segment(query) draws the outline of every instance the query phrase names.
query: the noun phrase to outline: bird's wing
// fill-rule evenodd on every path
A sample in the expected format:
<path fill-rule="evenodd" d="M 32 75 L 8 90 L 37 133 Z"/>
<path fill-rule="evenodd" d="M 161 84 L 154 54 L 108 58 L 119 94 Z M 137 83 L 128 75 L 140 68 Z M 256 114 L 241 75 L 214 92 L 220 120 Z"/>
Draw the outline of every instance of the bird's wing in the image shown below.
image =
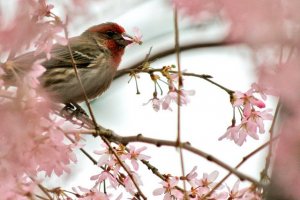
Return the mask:
<path fill-rule="evenodd" d="M 83 68 L 87 67 L 91 64 L 93 63 L 93 62 L 101 52 L 100 53 L 101 50 L 96 44 L 92 43 L 84 43 L 79 39 L 81 38 L 71 38 L 70 41 L 70 45 L 72 52 L 72 54 L 78 68 Z M 41 64 L 47 68 L 59 68 L 70 67 L 72 66 L 72 62 L 69 50 L 68 51 L 68 46 L 63 46 L 58 44 L 54 45 L 54 46 L 51 51 L 51 59 L 44 62 Z"/>

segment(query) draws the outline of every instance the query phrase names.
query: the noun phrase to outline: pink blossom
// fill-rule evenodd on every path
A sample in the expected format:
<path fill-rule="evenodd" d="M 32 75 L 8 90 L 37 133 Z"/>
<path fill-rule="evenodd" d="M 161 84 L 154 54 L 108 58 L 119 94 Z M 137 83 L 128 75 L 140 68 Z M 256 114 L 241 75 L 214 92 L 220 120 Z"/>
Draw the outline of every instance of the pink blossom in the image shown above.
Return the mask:
<path fill-rule="evenodd" d="M 190 191 L 189 190 L 189 194 L 192 198 L 193 199 L 200 199 L 206 195 L 211 189 L 215 184 L 215 182 L 214 182 L 218 176 L 218 171 L 214 171 L 211 173 L 210 174 L 204 173 L 202 179 L 196 180 L 197 173 L 195 173 L 196 168 L 195 166 L 190 174 L 189 172 L 190 178 L 186 180 L 188 180 L 192 187 Z M 217 196 L 217 192 L 213 195 Z"/>
<path fill-rule="evenodd" d="M 264 125 L 264 120 L 271 120 L 273 119 L 273 115 L 269 113 L 272 110 L 268 109 L 261 112 L 261 111 L 252 110 L 249 116 L 249 119 L 247 120 L 251 121 L 256 124 L 257 128 L 258 128 L 260 133 L 264 133 L 265 132 Z"/>
<path fill-rule="evenodd" d="M 258 93 L 260 94 L 262 99 L 265 101 L 267 98 L 266 94 L 267 92 L 267 88 L 265 88 L 260 85 L 256 83 L 252 83 L 251 86 L 251 88 L 254 93 Z"/>
<path fill-rule="evenodd" d="M 146 148 L 145 146 L 137 149 L 135 149 L 135 146 L 131 145 L 129 145 L 129 152 L 126 156 L 129 158 L 134 169 L 135 170 L 137 171 L 139 166 L 138 165 L 137 159 L 138 160 L 149 160 L 150 158 L 151 157 L 140 153 L 145 150 L 146 150 L 147 146 Z"/>
<path fill-rule="evenodd" d="M 35 43 L 35 45 L 37 48 L 34 55 L 37 55 L 43 52 L 46 53 L 47 60 L 51 58 L 51 51 L 52 47 L 56 41 L 58 44 L 65 45 L 67 44 L 67 39 L 57 34 L 62 31 L 63 31 L 63 27 L 57 25 L 47 24 L 46 24 L 38 39 Z"/>
<path fill-rule="evenodd" d="M 72 189 L 78 197 L 78 200 L 109 200 L 109 197 L 105 194 L 99 191 L 100 190 L 96 187 L 90 188 L 92 189 L 87 189 L 79 186 L 79 192 L 74 186 Z"/>
<path fill-rule="evenodd" d="M 215 192 L 217 191 L 213 192 L 211 196 L 210 197 L 211 199 L 216 200 L 228 200 L 228 193 L 224 191 L 220 192 Z"/>
<path fill-rule="evenodd" d="M 198 187 L 201 187 L 201 192 L 206 194 L 207 193 L 209 192 L 211 187 L 213 187 L 216 183 L 214 182 L 217 178 L 219 174 L 219 172 L 215 170 L 216 171 L 211 172 L 210 174 L 204 173 L 203 172 L 203 176 L 202 179 L 198 180 L 196 183 Z"/>
<path fill-rule="evenodd" d="M 27 2 L 29 1 L 24 1 L 21 3 L 16 5 L 16 11 L 12 18 L 9 22 L 5 21 L 3 17 L 0 16 L 0 50 L 5 52 L 6 51 L 14 51 L 17 53 L 29 47 L 31 42 L 39 35 L 41 30 L 42 30 L 41 26 L 37 25 L 31 18 L 30 13 L 32 8 Z"/>
<path fill-rule="evenodd" d="M 203 187 L 209 187 L 213 185 L 215 180 L 216 180 L 219 174 L 219 172 L 215 170 L 216 171 L 211 172 L 210 174 L 204 173 L 203 174 L 202 180 L 201 178 L 199 181 L 200 184 L 199 185 Z"/>
<path fill-rule="evenodd" d="M 208 0 L 185 0 L 187 1 L 181 0 L 172 0 L 172 1 L 174 4 L 183 14 L 191 16 L 192 18 L 196 20 L 197 19 L 204 20 L 212 17 L 218 10 L 217 6 L 216 5 L 216 0 L 206 1 Z"/>
<path fill-rule="evenodd" d="M 196 93 L 195 92 L 194 90 L 187 90 L 181 89 L 180 91 L 174 90 L 170 90 L 166 96 L 162 98 L 162 107 L 165 111 L 167 109 L 172 111 L 172 107 L 171 109 L 170 105 L 173 101 L 174 102 L 181 106 L 183 105 L 187 105 L 190 101 L 189 97 L 187 96 L 192 96 Z M 178 93 L 181 97 L 180 96 L 180 101 L 178 104 Z"/>
<path fill-rule="evenodd" d="M 68 165 L 72 162 L 76 162 L 76 158 L 73 152 L 74 145 L 65 144 L 64 135 L 59 126 L 61 125 L 54 121 L 50 120 L 49 116 L 51 112 L 50 105 L 46 97 L 38 98 L 27 97 L 20 103 L 16 101 L 7 100 L 0 103 L 0 113 L 1 117 L 0 126 L 0 154 L 1 158 L 0 173 L 0 184 L 7 189 L 7 192 L 11 192 L 15 191 L 16 185 L 25 174 L 35 177 L 38 172 L 45 171 L 47 176 L 51 176 L 53 172 L 59 176 L 64 172 L 70 172 Z M 15 187 L 12 191 L 6 187 L 14 186 Z"/>
<path fill-rule="evenodd" d="M 246 140 L 246 138 L 248 135 L 255 139 L 258 139 L 258 136 L 256 132 L 257 124 L 252 121 L 250 121 L 244 118 L 241 123 L 241 124 L 237 126 L 233 126 L 229 127 L 224 135 L 219 138 L 219 140 L 221 140 L 225 138 L 232 140 L 237 144 L 241 146 Z"/>
<path fill-rule="evenodd" d="M 169 70 L 173 70 L 171 69 L 176 67 L 173 65 L 170 66 L 166 66 L 163 68 L 167 71 L 164 74 L 164 76 L 166 76 L 168 82 L 169 88 L 169 90 L 176 90 L 176 88 L 175 84 L 178 83 L 179 75 L 178 73 L 170 73 Z M 183 71 L 182 69 L 182 73 L 186 72 L 187 70 L 188 69 L 184 69 Z M 181 76 L 182 80 L 183 82 L 184 80 L 183 76 L 182 78 Z"/>
<path fill-rule="evenodd" d="M 190 184 L 190 185 L 194 187 L 196 185 L 195 180 L 196 182 L 196 178 L 198 175 L 196 171 L 197 170 L 197 166 L 196 166 L 191 170 L 192 171 L 188 173 L 185 178 Z"/>
<path fill-rule="evenodd" d="M 26 200 L 30 197 L 33 197 L 34 195 L 35 190 L 37 187 L 37 183 L 33 182 L 29 180 L 29 177 L 25 176 L 17 178 L 15 176 L 14 178 L 2 177 L 0 175 L 0 178 L 8 178 L 1 182 L 0 188 L 1 196 L 2 199 L 11 199 L 22 200 Z"/>
<path fill-rule="evenodd" d="M 246 200 L 250 199 L 253 200 L 262 200 L 263 198 L 262 199 L 262 194 L 259 192 L 248 190 L 247 190 L 244 195 L 243 198 Z"/>
<path fill-rule="evenodd" d="M 132 194 L 134 195 L 136 192 L 136 187 L 129 176 L 126 176 L 123 182 L 125 186 L 126 191 L 127 191 Z M 143 185 L 140 177 L 136 172 L 131 171 L 131 174 L 134 180 L 137 184 L 138 186 L 142 186 Z"/>
<path fill-rule="evenodd" d="M 152 108 L 157 112 L 160 110 L 161 104 L 162 103 L 161 100 L 156 97 L 153 97 L 153 98 L 148 101 L 149 102 L 142 104 L 145 105 L 146 105 L 151 102 L 152 104 Z"/>
<path fill-rule="evenodd" d="M 230 191 L 230 189 L 227 185 L 227 188 L 229 192 L 229 199 L 236 200 L 250 200 L 248 199 L 255 200 L 262 200 L 261 194 L 260 194 L 254 190 L 256 189 L 251 187 L 247 188 L 239 189 L 239 186 L 240 182 L 241 181 L 237 180 L 234 185 L 232 189 Z"/>
<path fill-rule="evenodd" d="M 208 197 L 204 198 L 202 197 L 206 196 L 209 191 L 207 188 L 197 187 L 199 188 L 192 188 L 189 194 L 191 200 L 207 199 L 216 200 L 228 200 L 228 193 L 226 192 L 219 192 L 215 191 Z"/>
<path fill-rule="evenodd" d="M 34 88 L 34 89 L 38 87 L 40 83 L 38 79 L 46 70 L 41 64 L 44 60 L 38 60 L 34 62 L 32 66 L 31 71 L 26 74 L 25 75 L 23 79 L 24 83 L 28 84 L 30 86 L 28 87 Z"/>
<path fill-rule="evenodd" d="M 196 184 L 196 187 L 192 187 L 190 191 L 188 193 L 191 198 L 191 199 L 196 200 L 203 198 L 209 191 L 209 189 L 208 188 L 200 187 L 199 188 Z"/>
<path fill-rule="evenodd" d="M 180 191 L 175 188 L 176 185 L 177 187 L 178 182 L 178 178 L 176 177 L 172 177 L 170 178 L 169 178 L 165 181 L 161 182 L 161 183 L 163 187 L 161 188 L 156 189 L 153 191 L 153 195 L 156 196 L 164 194 L 164 200 L 171 200 L 175 198 L 181 199 L 183 196 L 183 195 Z"/>
<path fill-rule="evenodd" d="M 172 101 L 177 102 L 178 100 L 178 93 L 175 91 L 169 91 L 169 92 L 164 98 L 163 96 L 162 103 L 162 107 L 164 110 L 168 109 L 172 111 L 172 110 L 170 106 L 170 105 Z"/>
<path fill-rule="evenodd" d="M 225 138 L 232 140 L 237 144 L 241 146 L 246 140 L 246 139 L 248 135 L 257 140 L 259 139 L 258 134 L 257 136 L 257 131 L 258 129 L 260 133 L 264 133 L 265 132 L 264 125 L 264 120 L 272 120 L 273 116 L 268 112 L 272 111 L 270 109 L 260 112 L 262 111 L 257 111 L 253 109 L 250 112 L 248 117 L 244 117 L 239 125 L 235 126 L 232 126 L 227 129 L 226 133 L 219 138 L 219 140 L 221 140 Z"/>
<path fill-rule="evenodd" d="M 234 92 L 232 102 L 233 106 L 244 106 L 244 110 L 243 112 L 244 116 L 248 117 L 250 113 L 253 106 L 256 106 L 260 108 L 264 108 L 265 107 L 265 103 L 262 101 L 253 96 L 253 92 L 251 89 L 244 93 L 238 91 Z"/>
<path fill-rule="evenodd" d="M 133 34 L 132 38 L 126 38 L 132 41 L 132 42 L 134 42 L 129 45 L 130 46 L 136 43 L 137 44 L 141 45 L 142 43 L 142 38 L 143 36 L 139 28 L 138 27 L 134 27 L 133 30 Z"/>
<path fill-rule="evenodd" d="M 297 35 L 299 31 L 297 24 L 299 17 L 298 11 L 300 7 L 300 3 L 297 1 L 293 1 L 267 0 L 259 1 L 245 0 L 242 2 L 238 0 L 173 0 L 173 2 L 178 9 L 184 13 L 195 18 L 205 19 L 209 18 L 210 19 L 217 16 L 230 23 L 231 27 L 228 37 L 228 40 L 233 41 L 246 41 L 256 45 L 260 45 L 263 43 L 271 43 L 275 41 L 294 42 L 298 42 Z M 264 12 L 266 7 L 268 7 L 268 13 Z M 257 25 L 259 21 L 260 26 Z"/>
<path fill-rule="evenodd" d="M 115 161 L 114 156 L 107 145 L 104 143 L 102 143 L 101 146 L 102 146 L 106 149 L 100 151 L 98 150 L 94 151 L 95 154 L 100 155 L 101 155 L 101 156 L 98 161 L 97 165 L 99 166 L 108 165 L 112 166 L 116 163 L 113 162 Z"/>
<path fill-rule="evenodd" d="M 35 5 L 34 11 L 33 18 L 37 20 L 41 20 L 44 17 L 49 17 L 51 12 L 51 8 L 52 9 L 55 7 L 51 4 L 46 4 L 46 0 L 40 0 L 37 2 L 39 3 Z"/>
<path fill-rule="evenodd" d="M 293 56 L 286 62 L 281 64 L 271 66 L 267 65 L 262 65 L 259 70 L 259 83 L 262 87 L 269 88 L 273 95 L 276 95 L 280 97 L 282 101 L 288 109 L 294 110 L 294 107 L 299 105 L 298 103 L 300 98 L 300 94 L 296 92 L 300 86 L 300 81 L 299 76 L 300 70 L 298 66 L 299 60 L 298 53 Z"/>
<path fill-rule="evenodd" d="M 239 191 L 239 186 L 240 182 L 241 181 L 237 180 L 234 185 L 232 189 L 230 191 L 230 189 L 228 186 L 227 188 L 229 192 L 229 198 L 233 200 L 247 200 L 243 198 L 244 193 L 245 195 L 246 189 L 240 190 Z"/>
<path fill-rule="evenodd" d="M 108 179 L 110 183 L 113 188 L 116 188 L 119 184 L 116 177 L 115 176 L 111 174 L 109 169 L 105 169 L 107 170 L 103 170 L 100 174 L 94 175 L 91 177 L 90 178 L 90 179 L 95 181 L 96 179 L 96 184 L 99 184 L 103 182 L 103 181 Z"/>

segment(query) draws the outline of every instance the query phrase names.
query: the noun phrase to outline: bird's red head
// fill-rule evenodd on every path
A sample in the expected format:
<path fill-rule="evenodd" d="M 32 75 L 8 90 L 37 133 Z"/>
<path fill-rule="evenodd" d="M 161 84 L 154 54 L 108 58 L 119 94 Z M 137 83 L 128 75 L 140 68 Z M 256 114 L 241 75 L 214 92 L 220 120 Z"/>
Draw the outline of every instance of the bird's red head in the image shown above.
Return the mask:
<path fill-rule="evenodd" d="M 111 22 L 106 22 L 108 23 L 103 23 L 92 27 L 88 29 L 89 31 L 93 32 L 104 33 L 108 31 L 113 31 L 117 33 L 121 34 L 125 32 L 125 29 L 121 26 L 115 23 Z"/>
<path fill-rule="evenodd" d="M 101 38 L 101 41 L 105 47 L 107 47 L 111 52 L 113 57 L 113 61 L 116 66 L 118 66 L 121 60 L 122 55 L 124 54 L 124 50 L 126 46 L 132 43 L 132 37 L 125 33 L 125 29 L 121 26 L 115 23 L 109 22 L 94 26 L 88 29 L 88 31 L 93 33 L 97 33 L 98 37 Z"/>

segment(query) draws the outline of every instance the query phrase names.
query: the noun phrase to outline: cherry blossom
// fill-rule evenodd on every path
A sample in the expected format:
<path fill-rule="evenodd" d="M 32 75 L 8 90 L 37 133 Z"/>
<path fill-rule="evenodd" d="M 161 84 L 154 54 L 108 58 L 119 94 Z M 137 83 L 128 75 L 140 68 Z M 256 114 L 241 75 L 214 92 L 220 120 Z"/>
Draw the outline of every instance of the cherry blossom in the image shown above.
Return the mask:
<path fill-rule="evenodd" d="M 196 171 L 197 170 L 197 166 L 196 166 L 191 170 L 192 171 L 188 173 L 184 179 L 188 181 L 190 185 L 194 187 L 196 185 L 195 180 L 196 182 L 196 178 L 198 175 Z"/>
<path fill-rule="evenodd" d="M 255 200 L 262 200 L 262 199 L 261 195 L 256 192 L 254 187 L 252 187 L 240 189 L 239 188 L 240 181 L 238 180 L 237 180 L 231 190 L 227 185 L 227 188 L 229 192 L 229 199 L 236 200 L 250 200 L 248 199 Z"/>
<path fill-rule="evenodd" d="M 241 124 L 237 126 L 233 126 L 229 127 L 224 135 L 219 138 L 219 140 L 221 140 L 225 138 L 232 140 L 237 144 L 241 146 L 246 140 L 246 138 L 248 135 L 255 139 L 258 139 L 258 137 L 256 129 L 257 125 L 255 123 L 244 118 L 241 123 Z"/>
<path fill-rule="evenodd" d="M 76 162 L 76 158 L 73 152 L 73 146 L 64 143 L 64 136 L 55 121 L 50 121 L 48 117 L 50 112 L 48 103 L 43 101 L 38 101 L 34 98 L 23 101 L 23 105 L 18 105 L 14 102 L 2 102 L 0 106 L 1 114 L 2 119 L 0 123 L 0 138 L 1 161 L 0 170 L 0 181 L 1 185 L 6 185 L 7 192 L 15 191 L 15 187 L 15 186 L 24 175 L 24 173 L 33 177 L 43 170 L 46 174 L 46 176 L 51 176 L 53 172 L 59 176 L 64 172 L 70 172 L 68 165 L 72 162 Z M 7 189 L 10 185 L 14 188 Z"/>
<path fill-rule="evenodd" d="M 197 179 L 197 173 L 194 171 L 198 168 L 194 167 L 192 171 L 184 178 L 183 179 L 188 181 L 192 187 L 191 188 L 188 192 L 190 198 L 193 199 L 198 200 L 196 199 L 201 199 L 209 193 L 216 183 L 214 182 L 216 179 L 218 175 L 218 171 L 214 171 L 209 174 L 205 173 L 204 173 L 202 178 L 201 179 Z M 218 192 L 217 190 L 222 188 L 220 187 L 215 191 L 213 191 L 211 195 L 210 194 L 209 199 L 222 200 L 226 200 L 228 195 L 227 192 Z"/>
<path fill-rule="evenodd" d="M 298 105 L 300 97 L 299 93 L 295 92 L 300 85 L 300 80 L 298 75 L 300 71 L 298 66 L 299 60 L 299 53 L 297 52 L 287 61 L 283 63 L 275 65 L 270 65 L 262 64 L 260 67 L 258 84 L 265 88 L 268 88 L 269 93 L 280 97 L 282 101 L 288 109 L 294 110 L 294 107 Z"/>
<path fill-rule="evenodd" d="M 47 60 L 51 58 L 51 51 L 52 47 L 54 44 L 56 42 L 62 45 L 66 45 L 67 43 L 67 39 L 62 36 L 61 37 L 58 33 L 62 32 L 63 31 L 63 27 L 60 25 L 58 25 L 46 24 L 44 28 L 39 37 L 35 43 L 35 45 L 37 48 L 35 52 L 35 55 L 37 55 L 43 52 L 46 53 Z"/>
<path fill-rule="evenodd" d="M 239 186 L 240 182 L 238 179 L 233 186 L 231 190 L 227 185 L 227 188 L 229 192 L 229 198 L 233 200 L 244 200 L 242 199 L 247 200 L 243 198 L 244 193 L 245 195 L 246 189 L 240 190 L 239 191 Z"/>
<path fill-rule="evenodd" d="M 235 126 L 231 126 L 227 129 L 226 133 L 219 138 L 219 140 L 221 140 L 225 138 L 232 140 L 237 144 L 241 146 L 246 140 L 247 136 L 251 136 L 254 139 L 258 140 L 259 138 L 260 137 L 256 134 L 258 129 L 260 133 L 264 133 L 265 132 L 264 125 L 264 120 L 272 120 L 273 116 L 269 113 L 270 111 L 271 110 L 260 111 L 252 110 L 247 118 L 243 118 L 240 124 Z"/>
<path fill-rule="evenodd" d="M 38 79 L 38 77 L 39 77 L 46 71 L 45 67 L 40 64 L 45 60 L 38 60 L 33 63 L 32 68 L 23 78 L 24 83 L 29 84 L 29 87 L 34 88 L 34 89 L 38 87 L 40 83 Z"/>
<path fill-rule="evenodd" d="M 135 43 L 141 45 L 142 43 L 142 38 L 143 36 L 139 28 L 138 27 L 134 27 L 133 30 L 133 34 L 132 34 L 133 36 L 129 38 L 128 39 L 125 34 L 125 39 L 126 38 L 131 41 L 134 42 L 128 45 L 131 46 L 135 44 Z"/>
<path fill-rule="evenodd" d="M 123 181 L 123 182 L 125 186 L 126 191 L 127 191 L 133 195 L 136 193 L 136 187 L 130 177 L 131 176 L 126 176 L 124 180 Z M 131 170 L 131 174 L 134 180 L 137 184 L 138 186 L 142 186 L 143 185 L 140 177 L 136 172 L 132 171 Z"/>
<path fill-rule="evenodd" d="M 151 102 L 152 103 L 152 107 L 154 111 L 158 112 L 159 111 L 161 107 L 161 102 L 162 104 L 161 100 L 156 97 L 154 97 L 147 102 L 142 105 L 146 105 L 150 103 Z"/>
<path fill-rule="evenodd" d="M 35 6 L 33 16 L 34 19 L 39 20 L 43 19 L 43 17 L 49 17 L 51 12 L 51 8 L 52 9 L 55 7 L 51 4 L 46 4 L 46 0 L 40 0 L 37 2 L 39 3 L 33 6 Z"/>
<path fill-rule="evenodd" d="M 162 186 L 163 186 L 162 188 L 158 188 L 153 191 L 153 195 L 156 196 L 164 194 L 164 200 L 171 200 L 175 198 L 181 199 L 183 196 L 183 195 L 180 191 L 175 188 L 175 186 L 177 186 L 179 179 L 176 177 L 170 177 L 165 181 L 161 182 Z"/>
<path fill-rule="evenodd" d="M 244 107 L 244 111 L 243 112 L 245 116 L 249 116 L 251 109 L 253 106 L 257 106 L 259 108 L 263 108 L 265 107 L 265 103 L 262 101 L 253 96 L 253 92 L 252 89 L 251 89 L 244 93 L 237 91 L 234 92 L 232 102 L 233 106 L 242 106 Z"/>
<path fill-rule="evenodd" d="M 49 21 L 43 20 L 45 16 L 49 18 L 51 10 L 54 6 L 50 4 L 46 4 L 45 0 L 36 1 L 34 0 L 28 1 L 22 1 L 22 3 L 16 5 L 16 11 L 12 19 L 8 21 L 4 21 L 0 16 L 0 49 L 3 51 L 7 51 L 12 53 L 12 57 L 16 53 L 21 52 L 30 47 L 31 42 L 35 41 L 38 48 L 38 53 L 45 51 L 49 58 L 49 53 L 52 46 L 51 38 L 61 44 L 66 44 L 66 40 L 60 36 L 56 34 L 63 29 L 59 29 L 59 23 L 54 24 Z M 37 42 L 37 38 L 39 38 Z"/>
<path fill-rule="evenodd" d="M 264 120 L 271 120 L 273 119 L 273 115 L 271 113 L 270 115 L 271 109 L 268 109 L 261 112 L 261 111 L 252 110 L 249 116 L 248 120 L 253 122 L 259 130 L 260 133 L 264 133 L 265 132 L 264 125 Z"/>
<path fill-rule="evenodd" d="M 253 93 L 258 93 L 262 96 L 261 97 L 264 101 L 267 100 L 267 96 L 266 95 L 267 89 L 256 83 L 252 83 L 251 86 L 251 90 L 252 88 Z"/>
<path fill-rule="evenodd" d="M 100 166 L 106 165 L 108 164 L 113 165 L 114 160 L 114 156 L 107 145 L 104 143 L 102 143 L 101 146 L 102 146 L 106 149 L 100 151 L 98 150 L 94 151 L 95 154 L 100 155 L 101 155 L 101 156 L 98 161 L 97 165 Z"/>
<path fill-rule="evenodd" d="M 170 90 L 166 96 L 165 96 L 161 99 L 162 103 L 162 107 L 164 110 L 168 110 L 167 109 L 172 111 L 172 109 L 170 105 L 173 101 L 174 102 L 181 106 L 183 105 L 187 105 L 190 101 L 189 97 L 187 96 L 192 96 L 196 93 L 195 92 L 194 90 L 187 90 L 181 89 L 180 91 L 176 90 Z M 181 97 L 180 96 L 180 101 L 178 104 L 178 93 Z"/>
<path fill-rule="evenodd" d="M 109 200 L 109 197 L 105 194 L 97 189 L 97 187 L 94 187 L 90 189 L 85 188 L 78 186 L 79 192 L 74 186 L 72 189 L 75 193 L 77 197 L 78 195 L 78 200 Z"/>
<path fill-rule="evenodd" d="M 219 174 L 219 172 L 218 171 L 214 171 L 209 174 L 205 173 L 203 173 L 203 175 L 202 180 L 201 178 L 198 182 L 198 185 L 202 187 L 209 188 L 213 186 L 214 186 L 215 183 L 214 182 L 217 178 Z"/>
<path fill-rule="evenodd" d="M 151 157 L 140 153 L 145 150 L 146 150 L 147 147 L 143 147 L 136 149 L 135 146 L 131 145 L 129 145 L 129 151 L 127 155 L 126 155 L 129 160 L 130 160 L 132 165 L 134 169 L 135 170 L 137 171 L 139 166 L 137 160 L 149 160 L 150 158 Z"/>
<path fill-rule="evenodd" d="M 1 183 L 0 190 L 2 199 L 10 199 L 25 200 L 31 197 L 33 198 L 35 189 L 37 187 L 37 183 L 30 180 L 29 181 L 29 177 L 25 176 L 17 178 L 16 177 L 7 179 L 6 179 L 4 184 Z M 4 178 L 5 177 L 1 177 L 0 175 L 0 178 Z"/>
<path fill-rule="evenodd" d="M 103 182 L 103 181 L 108 179 L 109 181 L 109 182 L 113 188 L 115 188 L 119 185 L 117 180 L 115 176 L 114 175 L 110 173 L 110 169 L 112 168 L 108 167 L 106 168 L 108 169 L 103 170 L 100 174 L 94 175 L 90 178 L 90 179 L 94 181 L 96 180 L 96 184 L 99 184 Z"/>
<path fill-rule="evenodd" d="M 214 18 L 212 17 L 221 17 L 222 19 L 230 24 L 230 30 L 228 36 L 228 40 L 233 41 L 246 41 L 249 43 L 256 45 L 260 45 L 263 43 L 270 43 L 279 41 L 284 42 L 298 42 L 297 38 L 297 34 L 299 34 L 299 30 L 297 23 L 299 16 L 295 10 L 299 9 L 300 5 L 298 1 L 293 1 L 285 2 L 278 0 L 268 0 L 258 1 L 246 0 L 242 3 L 237 0 L 172 0 L 175 6 L 186 15 L 188 15 L 201 21 Z M 266 7 L 268 7 L 269 11 L 268 13 L 264 12 Z M 257 22 L 259 22 L 262 28 L 258 28 Z"/>

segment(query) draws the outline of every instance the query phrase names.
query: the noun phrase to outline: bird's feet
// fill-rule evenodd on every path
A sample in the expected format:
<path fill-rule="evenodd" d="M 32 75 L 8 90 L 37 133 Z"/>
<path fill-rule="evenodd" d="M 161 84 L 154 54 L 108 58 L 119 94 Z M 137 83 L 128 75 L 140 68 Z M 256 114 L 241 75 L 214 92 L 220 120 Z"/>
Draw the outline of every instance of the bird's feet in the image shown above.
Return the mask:
<path fill-rule="evenodd" d="M 66 103 L 64 108 L 63 108 L 61 112 L 63 116 L 64 116 L 68 119 L 72 119 L 75 115 L 76 118 L 81 118 L 79 117 L 84 116 L 88 117 L 87 113 L 85 111 L 79 104 L 75 103 L 71 102 L 73 103 Z"/>

